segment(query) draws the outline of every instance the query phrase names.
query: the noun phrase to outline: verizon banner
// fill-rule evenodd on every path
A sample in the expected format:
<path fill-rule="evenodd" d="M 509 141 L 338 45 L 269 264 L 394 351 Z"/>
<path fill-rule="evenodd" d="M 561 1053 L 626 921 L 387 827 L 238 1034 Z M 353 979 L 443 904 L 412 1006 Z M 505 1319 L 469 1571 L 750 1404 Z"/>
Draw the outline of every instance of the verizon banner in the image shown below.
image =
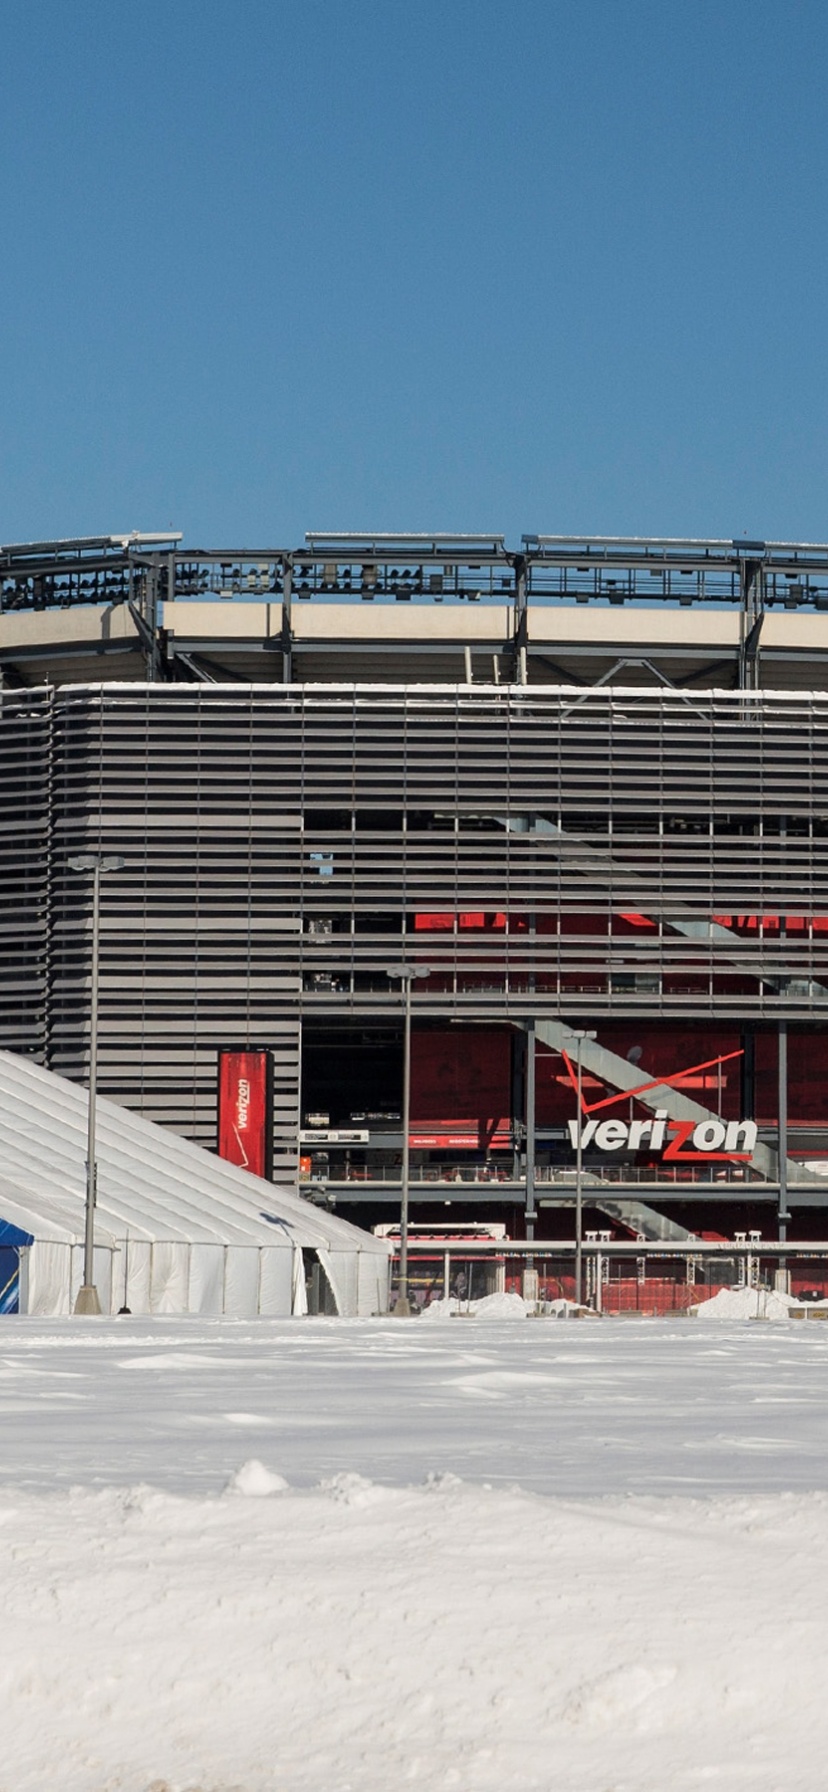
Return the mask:
<path fill-rule="evenodd" d="M 272 1127 L 271 1123 L 272 1059 L 269 1050 L 244 1050 L 222 1049 L 219 1054 L 218 1099 L 218 1154 L 227 1160 L 260 1176 L 270 1178 L 272 1166 Z"/>

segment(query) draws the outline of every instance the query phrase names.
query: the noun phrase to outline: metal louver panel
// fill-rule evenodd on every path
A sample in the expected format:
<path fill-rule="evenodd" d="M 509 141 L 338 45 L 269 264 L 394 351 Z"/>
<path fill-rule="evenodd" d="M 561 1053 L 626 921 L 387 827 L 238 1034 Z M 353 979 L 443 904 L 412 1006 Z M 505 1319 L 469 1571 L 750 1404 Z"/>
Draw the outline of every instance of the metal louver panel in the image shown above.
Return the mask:
<path fill-rule="evenodd" d="M 46 1049 L 49 930 L 49 882 L 52 706 L 47 692 L 21 693 L 0 690 L 0 1035 L 6 1048 L 43 1058 Z"/>
<path fill-rule="evenodd" d="M 216 1140 L 216 1052 L 231 1040 L 270 1045 L 274 1063 L 274 1177 L 296 1173 L 300 1031 L 297 975 L 284 953 L 286 925 L 278 879 L 273 874 L 282 850 L 279 820 L 271 824 L 251 754 L 249 700 L 239 715 L 203 717 L 199 702 L 157 706 L 154 692 L 138 686 L 113 703 L 101 691 L 73 691 L 59 702 L 56 715 L 53 943 L 50 1068 L 75 1079 L 86 1075 L 90 911 L 88 884 L 65 868 L 73 851 L 102 848 L 124 855 L 125 870 L 105 882 L 102 901 L 99 1068 L 101 1090 L 210 1147 Z"/>
<path fill-rule="evenodd" d="M 75 1079 L 85 1077 L 90 891 L 66 866 L 71 853 L 99 848 L 124 855 L 126 869 L 106 882 L 102 911 L 101 1078 L 104 1091 L 207 1144 L 215 1140 L 215 1052 L 226 1043 L 268 1044 L 275 1054 L 275 1173 L 296 1166 L 301 1018 L 399 1021 L 399 998 L 382 968 L 402 950 L 431 967 L 412 998 L 419 1016 L 497 1021 L 570 1015 L 823 1020 L 828 999 L 828 698 L 821 694 L 458 686 L 106 685 L 3 696 L 3 923 L 9 948 L 3 982 L 2 1044 L 47 1054 L 52 1068 Z"/>

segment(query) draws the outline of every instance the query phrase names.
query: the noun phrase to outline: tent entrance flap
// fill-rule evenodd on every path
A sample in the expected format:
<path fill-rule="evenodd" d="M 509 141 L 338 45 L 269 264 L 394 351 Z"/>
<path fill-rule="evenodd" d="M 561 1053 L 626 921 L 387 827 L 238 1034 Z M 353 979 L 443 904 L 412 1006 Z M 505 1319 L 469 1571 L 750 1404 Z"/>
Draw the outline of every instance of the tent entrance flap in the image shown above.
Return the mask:
<path fill-rule="evenodd" d="M 329 1272 L 329 1254 L 321 1249 L 310 1249 L 306 1248 L 302 1251 L 307 1297 L 307 1312 L 311 1315 L 335 1316 L 344 1310 L 338 1300 L 333 1280 Z"/>

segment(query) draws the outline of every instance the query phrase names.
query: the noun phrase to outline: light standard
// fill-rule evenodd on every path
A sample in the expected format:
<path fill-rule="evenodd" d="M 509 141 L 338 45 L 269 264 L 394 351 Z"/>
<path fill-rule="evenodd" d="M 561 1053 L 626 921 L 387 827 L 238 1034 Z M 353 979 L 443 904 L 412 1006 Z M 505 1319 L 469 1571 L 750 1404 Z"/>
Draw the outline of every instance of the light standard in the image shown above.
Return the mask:
<path fill-rule="evenodd" d="M 583 1214 L 582 1191 L 582 1045 L 585 1040 L 595 1040 L 595 1032 L 573 1031 L 569 1039 L 575 1043 L 577 1103 L 576 1138 L 576 1198 L 575 1231 L 576 1235 L 575 1272 L 575 1301 L 578 1306 L 582 1305 L 583 1282 Z"/>
<path fill-rule="evenodd" d="M 89 1073 L 84 1260 L 83 1284 L 76 1297 L 75 1314 L 100 1315 L 101 1307 L 94 1279 L 94 1218 L 97 1176 L 96 1153 L 97 1037 L 98 1009 L 100 908 L 100 875 L 122 869 L 126 861 L 121 856 L 88 853 L 71 857 L 68 861 L 69 869 L 78 873 L 91 872 L 93 877 L 92 944 L 90 998 Z"/>
<path fill-rule="evenodd" d="M 409 1317 L 411 1313 L 408 1295 L 408 1240 L 410 1075 L 411 1015 L 411 986 L 413 979 L 430 975 L 430 967 L 401 963 L 383 967 L 388 978 L 400 982 L 404 992 L 405 1002 L 402 1119 L 401 1209 L 400 1228 L 400 1265 L 397 1300 L 393 1312 L 396 1317 Z"/>

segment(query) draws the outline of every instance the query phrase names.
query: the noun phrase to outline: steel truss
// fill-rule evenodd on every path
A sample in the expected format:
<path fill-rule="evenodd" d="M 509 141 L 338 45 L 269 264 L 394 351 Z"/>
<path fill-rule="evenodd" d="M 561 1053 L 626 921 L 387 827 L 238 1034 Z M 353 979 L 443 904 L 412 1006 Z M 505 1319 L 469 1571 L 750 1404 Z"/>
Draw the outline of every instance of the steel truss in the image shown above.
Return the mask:
<path fill-rule="evenodd" d="M 822 544 L 523 536 L 519 550 L 508 549 L 502 536 L 315 535 L 301 549 L 185 550 L 178 534 L 120 535 L 0 548 L 0 671 L 9 685 L 87 677 L 136 676 L 158 681 L 271 680 L 288 683 L 334 677 L 534 684 L 615 682 L 725 685 L 743 689 L 828 681 L 828 546 Z"/>

